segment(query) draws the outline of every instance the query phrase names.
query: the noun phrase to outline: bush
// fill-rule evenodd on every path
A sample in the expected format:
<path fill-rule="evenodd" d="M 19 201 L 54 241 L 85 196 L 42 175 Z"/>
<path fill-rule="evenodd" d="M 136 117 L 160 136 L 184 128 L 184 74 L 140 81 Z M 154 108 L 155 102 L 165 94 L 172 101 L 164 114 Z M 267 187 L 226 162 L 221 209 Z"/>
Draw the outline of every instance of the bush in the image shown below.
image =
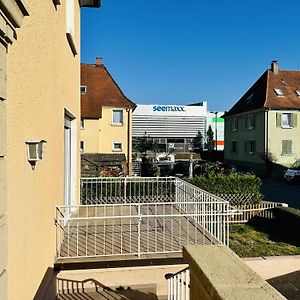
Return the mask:
<path fill-rule="evenodd" d="M 227 194 L 252 195 L 252 204 L 259 203 L 262 198 L 261 192 L 260 194 L 261 180 L 253 174 L 245 174 L 231 173 L 227 175 L 215 173 L 209 175 L 205 176 L 197 176 L 192 179 L 187 180 L 192 184 L 198 186 L 198 187 L 216 195 Z"/>
<path fill-rule="evenodd" d="M 295 234 L 299 236 L 300 234 L 300 209 L 293 208 L 289 207 L 278 207 L 274 208 L 274 214 L 277 225 L 284 229 L 290 234 Z"/>

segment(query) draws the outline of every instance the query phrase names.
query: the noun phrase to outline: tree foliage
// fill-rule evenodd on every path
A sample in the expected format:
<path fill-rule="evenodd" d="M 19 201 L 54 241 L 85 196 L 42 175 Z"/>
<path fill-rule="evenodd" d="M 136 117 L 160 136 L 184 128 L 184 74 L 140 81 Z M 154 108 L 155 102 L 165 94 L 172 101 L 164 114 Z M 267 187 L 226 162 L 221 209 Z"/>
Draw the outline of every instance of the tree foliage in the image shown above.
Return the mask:
<path fill-rule="evenodd" d="M 136 142 L 136 148 L 138 151 L 139 152 L 145 154 L 148 152 L 146 151 L 150 151 L 154 149 L 153 139 L 145 132 L 143 136 L 138 138 Z"/>
<path fill-rule="evenodd" d="M 206 143 L 206 147 L 210 153 L 211 152 L 214 150 L 214 134 L 211 126 L 210 124 L 207 131 Z"/>

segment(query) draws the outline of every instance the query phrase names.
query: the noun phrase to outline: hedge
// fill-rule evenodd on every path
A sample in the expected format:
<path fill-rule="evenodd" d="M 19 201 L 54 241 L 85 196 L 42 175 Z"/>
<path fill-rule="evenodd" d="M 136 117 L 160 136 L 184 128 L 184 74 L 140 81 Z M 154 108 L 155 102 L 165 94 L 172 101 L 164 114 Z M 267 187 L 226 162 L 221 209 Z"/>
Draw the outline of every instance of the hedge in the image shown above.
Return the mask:
<path fill-rule="evenodd" d="M 187 180 L 191 183 L 207 191 L 217 195 L 224 194 L 252 195 L 253 200 L 253 204 L 261 202 L 262 196 L 260 192 L 261 182 L 259 178 L 252 174 L 246 174 L 248 173 L 241 174 L 235 173 L 231 173 L 227 175 L 223 174 L 215 174 L 204 176 L 196 176 L 192 179 Z"/>
<path fill-rule="evenodd" d="M 280 227 L 286 230 L 290 234 L 295 234 L 299 236 L 299 241 L 300 239 L 300 209 L 298 209 L 290 207 L 278 207 L 274 208 L 274 214 L 276 222 Z"/>

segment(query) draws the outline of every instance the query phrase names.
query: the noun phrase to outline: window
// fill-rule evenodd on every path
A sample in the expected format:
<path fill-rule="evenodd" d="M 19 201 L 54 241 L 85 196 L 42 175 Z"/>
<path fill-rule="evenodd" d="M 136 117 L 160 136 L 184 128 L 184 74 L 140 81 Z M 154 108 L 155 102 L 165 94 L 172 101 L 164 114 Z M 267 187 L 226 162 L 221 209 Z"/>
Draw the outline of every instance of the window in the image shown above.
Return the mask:
<path fill-rule="evenodd" d="M 80 88 L 80 90 L 81 94 L 85 94 L 87 90 L 86 86 L 82 85 Z"/>
<path fill-rule="evenodd" d="M 286 128 L 293 128 L 297 127 L 297 113 L 276 113 L 276 125 L 277 127 Z"/>
<path fill-rule="evenodd" d="M 300 90 L 296 90 L 296 93 L 299 98 L 300 96 Z"/>
<path fill-rule="evenodd" d="M 81 129 L 84 129 L 85 125 L 84 119 L 81 119 L 80 124 Z"/>
<path fill-rule="evenodd" d="M 231 141 L 231 152 L 233 153 L 237 153 L 237 141 Z"/>
<path fill-rule="evenodd" d="M 245 144 L 245 152 L 249 154 L 253 154 L 256 150 L 255 147 L 256 149 L 255 141 L 251 140 L 250 141 L 246 141 Z"/>
<path fill-rule="evenodd" d="M 112 119 L 113 117 L 112 124 L 115 125 L 123 125 L 123 110 L 113 110 L 113 115 Z"/>
<path fill-rule="evenodd" d="M 292 140 L 282 140 L 282 155 L 291 155 L 292 153 Z"/>
<path fill-rule="evenodd" d="M 120 142 L 113 142 L 113 151 L 122 151 L 122 143 Z"/>
<path fill-rule="evenodd" d="M 274 88 L 274 90 L 277 96 L 284 96 L 284 94 L 282 90 L 280 89 Z"/>
<path fill-rule="evenodd" d="M 291 113 L 282 113 L 282 127 L 292 127 L 292 118 Z"/>
<path fill-rule="evenodd" d="M 239 119 L 235 118 L 231 120 L 231 129 L 232 131 L 236 131 L 238 128 L 238 120 Z"/>
<path fill-rule="evenodd" d="M 248 115 L 247 115 L 245 119 L 245 128 L 249 130 L 249 129 L 253 129 L 254 127 L 254 115 L 252 114 Z"/>
<path fill-rule="evenodd" d="M 84 141 L 80 141 L 80 149 L 83 153 L 84 149 Z"/>

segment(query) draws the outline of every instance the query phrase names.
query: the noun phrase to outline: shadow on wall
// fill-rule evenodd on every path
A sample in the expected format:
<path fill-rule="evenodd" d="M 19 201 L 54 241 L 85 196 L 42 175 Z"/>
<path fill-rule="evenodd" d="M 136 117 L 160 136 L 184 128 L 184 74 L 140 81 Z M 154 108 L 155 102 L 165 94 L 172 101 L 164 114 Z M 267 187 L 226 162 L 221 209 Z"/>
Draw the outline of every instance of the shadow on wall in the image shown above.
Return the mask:
<path fill-rule="evenodd" d="M 157 300 L 156 291 L 156 286 L 148 289 L 152 291 L 143 292 L 138 290 L 132 289 L 129 287 L 125 289 L 125 288 L 121 286 L 115 290 L 110 288 L 91 278 L 81 281 L 72 280 L 59 278 L 57 281 L 57 297 L 52 299 L 63 300 L 84 300 L 82 299 L 91 300 L 109 299 L 120 300 L 137 300 L 141 299 L 148 300 Z"/>
<path fill-rule="evenodd" d="M 52 268 L 49 267 L 46 271 L 39 287 L 33 299 L 34 300 L 51 300 L 56 299 L 57 288 L 56 283 L 57 271 L 56 271 Z"/>

